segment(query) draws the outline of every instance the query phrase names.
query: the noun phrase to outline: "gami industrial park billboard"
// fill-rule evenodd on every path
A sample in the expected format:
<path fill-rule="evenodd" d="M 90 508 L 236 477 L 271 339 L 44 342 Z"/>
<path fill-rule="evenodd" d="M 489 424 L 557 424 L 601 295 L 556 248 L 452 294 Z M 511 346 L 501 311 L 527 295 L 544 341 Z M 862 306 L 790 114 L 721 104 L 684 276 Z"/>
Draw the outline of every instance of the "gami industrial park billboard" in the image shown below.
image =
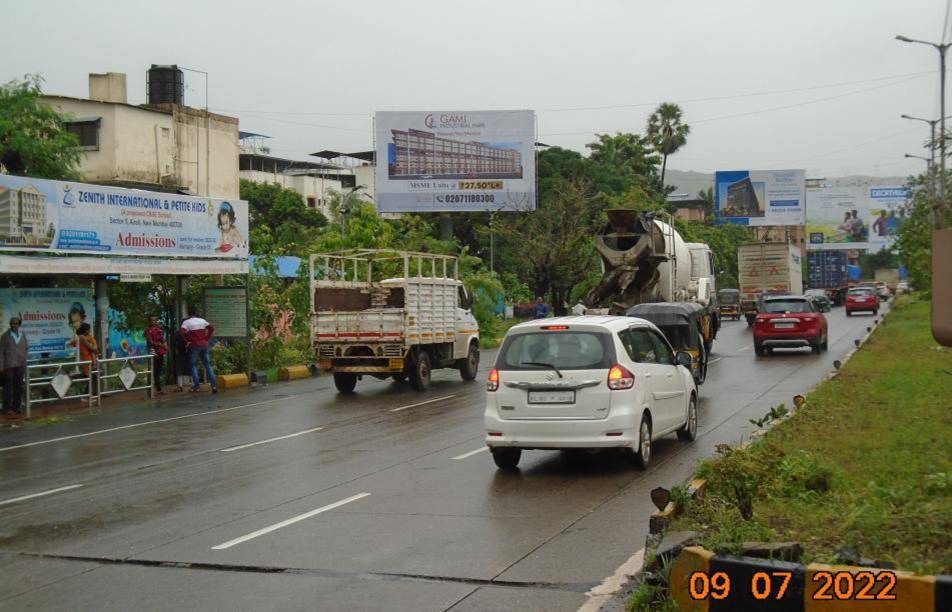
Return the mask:
<path fill-rule="evenodd" d="M 454 111 L 378 112 L 375 116 L 376 158 L 376 204 L 379 212 L 514 211 L 534 210 L 536 206 L 535 177 L 535 116 L 533 110 L 513 111 Z"/>
<path fill-rule="evenodd" d="M 807 213 L 806 226 L 807 248 L 811 250 L 850 249 L 877 251 L 892 245 L 904 218 L 904 207 L 910 194 L 906 187 L 874 187 L 840 187 L 812 188 L 807 191 Z"/>
<path fill-rule="evenodd" d="M 803 225 L 805 206 L 805 170 L 745 171 L 718 171 L 715 175 L 715 192 L 717 222 L 756 226 Z"/>
<path fill-rule="evenodd" d="M 113 255 L 138 255 L 241 259 L 248 258 L 248 206 L 246 201 L 218 199 L 69 182 L 0 175 L 0 251 Z"/>

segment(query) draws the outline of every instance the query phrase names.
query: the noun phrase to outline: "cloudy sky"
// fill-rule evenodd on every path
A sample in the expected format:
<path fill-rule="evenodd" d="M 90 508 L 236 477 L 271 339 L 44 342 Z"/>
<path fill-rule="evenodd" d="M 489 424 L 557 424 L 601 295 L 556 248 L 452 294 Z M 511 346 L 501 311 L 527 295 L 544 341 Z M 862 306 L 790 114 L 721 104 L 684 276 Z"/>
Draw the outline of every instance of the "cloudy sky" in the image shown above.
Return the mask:
<path fill-rule="evenodd" d="M 900 119 L 902 113 L 929 118 L 938 116 L 938 54 L 932 48 L 895 42 L 896 33 L 928 40 L 942 39 L 947 8 L 945 0 L 544 0 L 422 0 L 182 1 L 98 0 L 89 4 L 66 0 L 6 3 L 0 49 L 0 81 L 39 72 L 49 93 L 86 97 L 88 72 L 127 72 L 130 103 L 145 102 L 145 73 L 151 63 L 175 63 L 209 72 L 211 108 L 240 118 L 241 130 L 268 133 L 273 152 L 299 158 L 319 149 L 362 150 L 372 147 L 372 114 L 376 110 L 536 109 L 541 142 L 582 150 L 595 132 L 642 131 L 652 108 L 660 101 L 679 102 L 692 129 L 687 145 L 668 162 L 679 170 L 806 168 L 810 176 L 901 175 L 922 171 L 923 161 L 903 159 L 903 153 L 922 154 L 927 125 Z M 201 75 L 188 74 L 187 104 L 204 106 L 204 86 Z"/>

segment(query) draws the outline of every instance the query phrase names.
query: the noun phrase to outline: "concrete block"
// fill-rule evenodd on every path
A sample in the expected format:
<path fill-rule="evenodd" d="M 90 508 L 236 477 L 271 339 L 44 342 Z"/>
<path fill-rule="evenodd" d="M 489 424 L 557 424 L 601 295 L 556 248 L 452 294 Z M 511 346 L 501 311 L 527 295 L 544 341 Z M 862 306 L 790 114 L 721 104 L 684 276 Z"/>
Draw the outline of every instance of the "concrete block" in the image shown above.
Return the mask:
<path fill-rule="evenodd" d="M 308 366 L 304 365 L 294 365 L 296 366 L 291 366 L 280 368 L 278 372 L 278 376 L 279 380 L 285 381 L 309 378 L 311 375 Z"/>
<path fill-rule="evenodd" d="M 228 374 L 220 375 L 216 377 L 219 387 L 224 389 L 244 387 L 249 386 L 249 379 L 246 373 L 239 374 Z"/>

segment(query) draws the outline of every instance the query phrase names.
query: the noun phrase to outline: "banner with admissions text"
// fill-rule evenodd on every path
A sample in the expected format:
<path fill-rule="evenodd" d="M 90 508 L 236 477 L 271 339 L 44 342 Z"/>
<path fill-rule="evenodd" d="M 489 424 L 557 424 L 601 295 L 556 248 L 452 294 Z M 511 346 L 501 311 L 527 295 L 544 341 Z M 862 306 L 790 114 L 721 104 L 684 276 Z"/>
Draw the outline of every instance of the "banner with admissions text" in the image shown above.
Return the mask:
<path fill-rule="evenodd" d="M 248 255 L 248 206 L 246 201 L 218 199 L 69 182 L 0 175 L 0 251 L 60 253 L 80 253 L 104 255 L 141 255 L 246 259 Z"/>

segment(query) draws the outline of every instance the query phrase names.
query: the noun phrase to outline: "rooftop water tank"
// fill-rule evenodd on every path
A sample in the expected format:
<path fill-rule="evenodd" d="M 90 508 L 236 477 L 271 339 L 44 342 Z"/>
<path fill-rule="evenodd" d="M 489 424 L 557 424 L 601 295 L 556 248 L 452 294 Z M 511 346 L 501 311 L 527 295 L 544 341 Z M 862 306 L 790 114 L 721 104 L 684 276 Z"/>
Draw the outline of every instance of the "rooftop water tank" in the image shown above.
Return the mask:
<path fill-rule="evenodd" d="M 175 65 L 157 65 L 153 64 L 147 72 L 147 98 L 148 104 L 159 104 L 168 103 L 180 105 L 184 105 L 184 73 Z"/>

